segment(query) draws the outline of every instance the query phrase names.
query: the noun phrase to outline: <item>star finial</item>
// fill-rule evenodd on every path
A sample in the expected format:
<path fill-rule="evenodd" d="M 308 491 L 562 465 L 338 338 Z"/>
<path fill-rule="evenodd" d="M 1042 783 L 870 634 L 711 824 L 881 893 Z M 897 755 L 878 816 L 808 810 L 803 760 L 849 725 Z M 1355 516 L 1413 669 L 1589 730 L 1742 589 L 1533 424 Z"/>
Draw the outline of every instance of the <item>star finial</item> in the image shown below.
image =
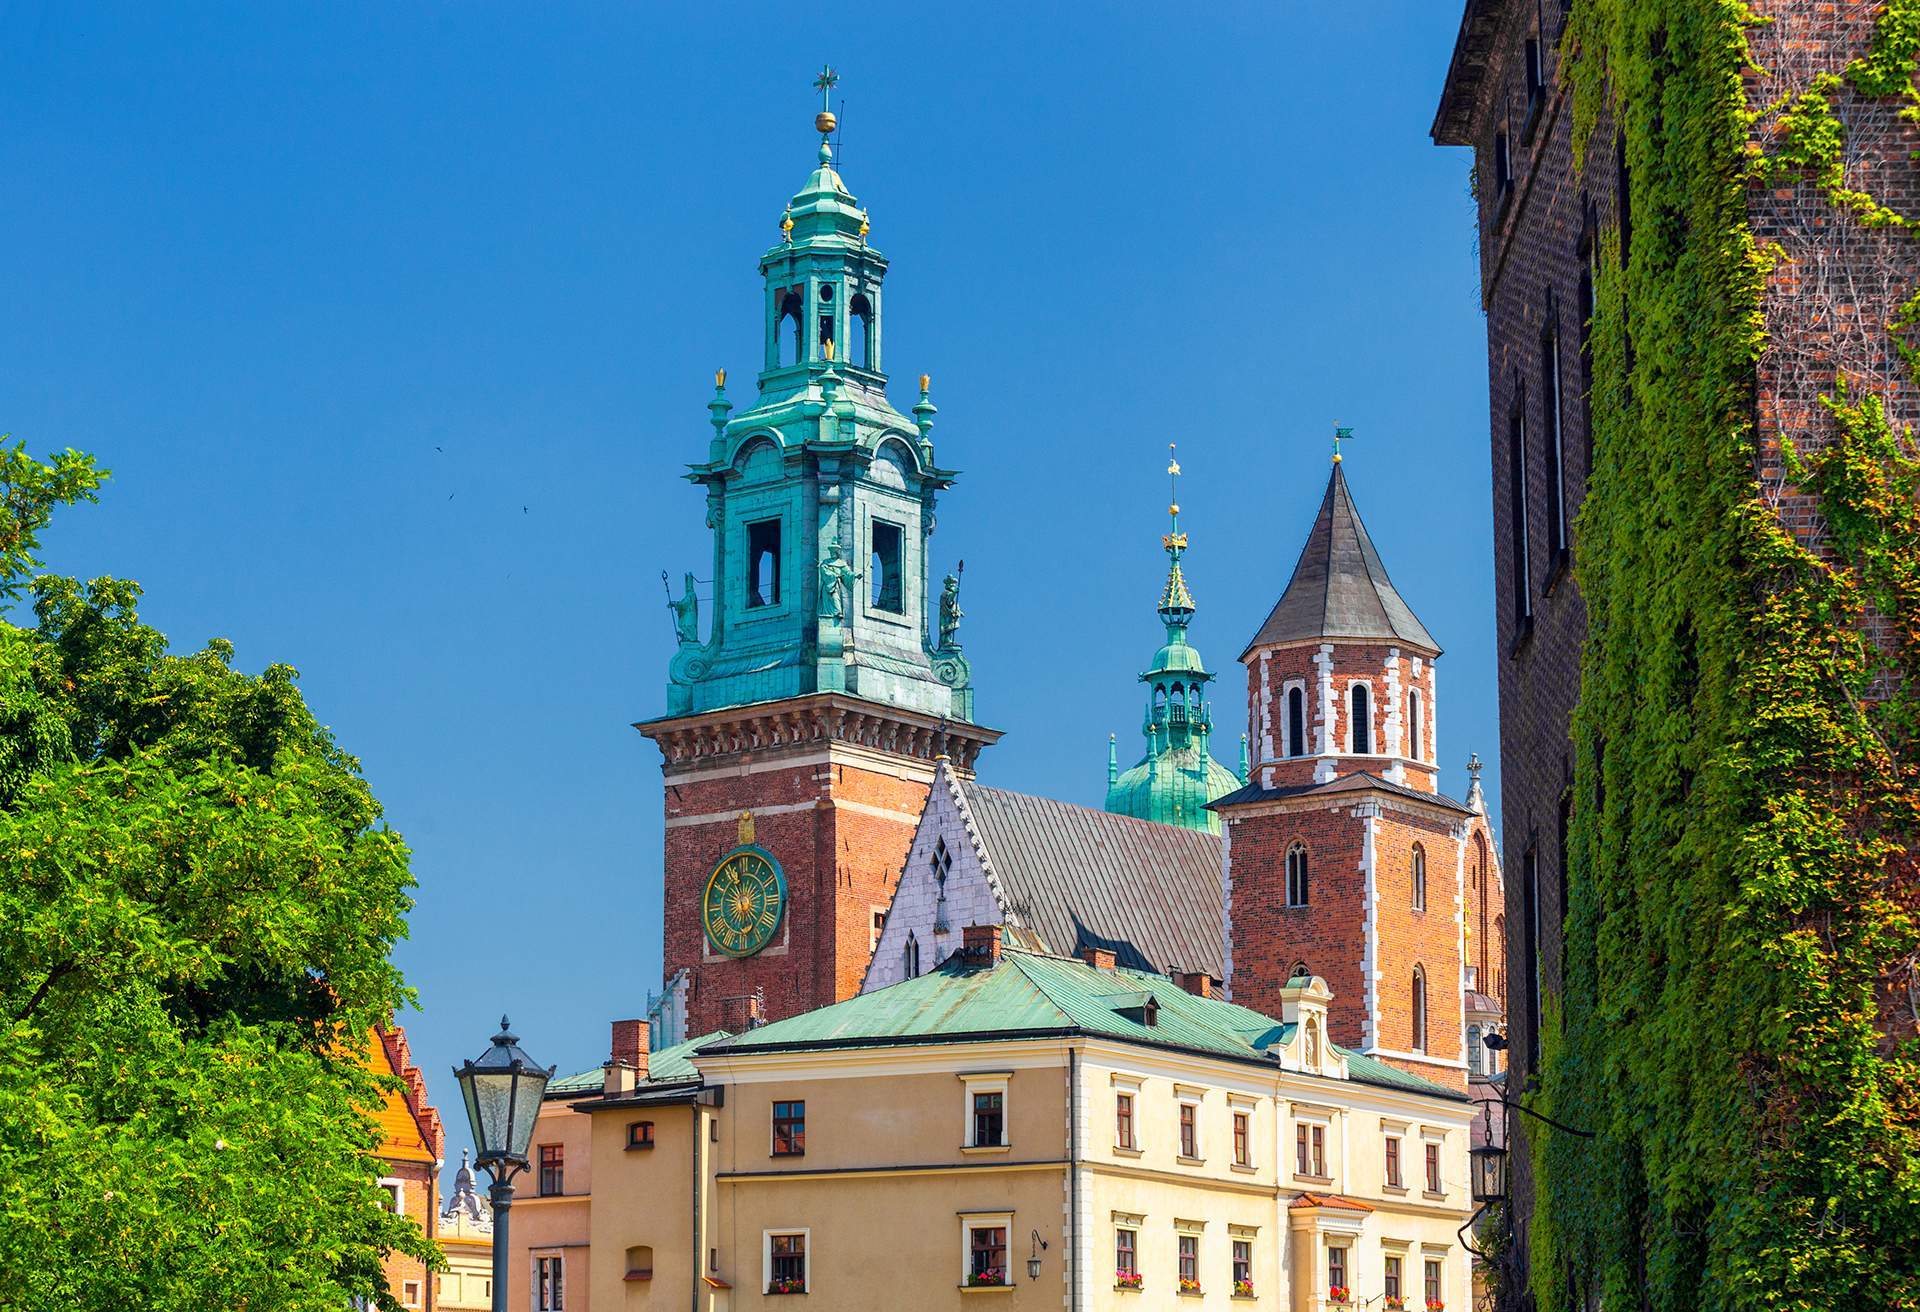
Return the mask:
<path fill-rule="evenodd" d="M 831 113 L 830 97 L 833 87 L 837 85 L 840 76 L 828 65 L 823 64 L 823 68 L 812 83 L 814 87 L 822 92 L 822 113 Z"/>

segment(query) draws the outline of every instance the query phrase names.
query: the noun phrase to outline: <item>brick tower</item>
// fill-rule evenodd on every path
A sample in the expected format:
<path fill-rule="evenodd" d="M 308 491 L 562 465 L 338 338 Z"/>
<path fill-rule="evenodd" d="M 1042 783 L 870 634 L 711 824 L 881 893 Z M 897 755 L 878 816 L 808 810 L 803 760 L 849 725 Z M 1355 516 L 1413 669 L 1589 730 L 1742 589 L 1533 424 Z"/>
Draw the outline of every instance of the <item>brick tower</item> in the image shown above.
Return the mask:
<path fill-rule="evenodd" d="M 963 772 L 999 733 L 973 725 L 969 666 L 960 650 L 957 576 L 932 596 L 928 548 L 936 497 L 954 478 L 935 461 L 927 377 L 910 419 L 890 406 L 882 364 L 882 286 L 888 263 L 868 242 L 869 220 L 832 165 L 832 112 L 822 109 L 818 166 L 781 216 L 781 240 L 762 257 L 764 361 L 753 406 L 734 416 L 721 371 L 708 409 L 713 432 L 706 458 L 687 475 L 706 489 L 706 524 L 714 536 L 710 620 L 701 639 L 699 582 L 690 571 L 671 608 L 680 646 L 669 667 L 667 715 L 635 726 L 662 749 L 665 789 L 664 991 L 652 1011 L 658 1043 L 798 1013 L 856 993 L 941 756 Z M 826 71 L 817 84 L 828 95 L 834 78 Z"/>
<path fill-rule="evenodd" d="M 1440 647 L 1393 587 L 1355 507 L 1337 455 L 1322 503 L 1289 585 L 1241 659 L 1249 671 L 1249 729 L 1257 757 L 1248 786 L 1214 804 L 1225 820 L 1230 988 L 1236 1001 L 1278 1014 L 1281 990 L 1296 973 L 1323 976 L 1334 992 L 1328 1023 L 1333 1041 L 1461 1088 L 1466 1084 L 1466 993 L 1481 982 L 1468 971 L 1470 939 L 1496 932 L 1488 917 L 1500 900 L 1477 895 L 1474 885 L 1499 880 L 1486 821 L 1478 808 L 1437 793 L 1435 670 Z"/>

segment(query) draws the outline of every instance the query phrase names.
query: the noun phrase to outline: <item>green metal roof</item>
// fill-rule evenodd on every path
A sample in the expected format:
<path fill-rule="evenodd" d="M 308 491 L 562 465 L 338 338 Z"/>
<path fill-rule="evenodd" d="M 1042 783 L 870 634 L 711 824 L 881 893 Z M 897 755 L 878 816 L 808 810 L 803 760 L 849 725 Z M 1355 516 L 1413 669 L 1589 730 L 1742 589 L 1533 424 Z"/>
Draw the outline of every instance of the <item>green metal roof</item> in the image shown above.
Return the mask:
<path fill-rule="evenodd" d="M 641 1082 L 641 1086 L 690 1082 L 702 1078 L 689 1060 L 696 1048 L 730 1037 L 730 1031 L 718 1030 L 649 1053 L 647 1079 Z M 604 1081 L 604 1067 L 598 1065 L 548 1082 L 545 1097 L 553 1098 L 600 1092 Z"/>
<path fill-rule="evenodd" d="M 709 1044 L 702 1050 L 719 1054 L 931 1043 L 1041 1035 L 1088 1035 L 1266 1065 L 1270 1050 L 1289 1041 L 1294 1026 L 1222 999 L 1198 997 L 1178 987 L 1167 977 L 1142 971 L 1097 969 L 1079 960 L 1003 948 L 1001 961 L 989 968 L 955 956 L 926 975 Z M 1349 1074 L 1355 1081 L 1461 1100 L 1464 1095 L 1358 1054 L 1347 1053 Z M 1149 996 L 1157 1003 L 1156 1025 L 1147 1025 L 1140 1010 Z"/>

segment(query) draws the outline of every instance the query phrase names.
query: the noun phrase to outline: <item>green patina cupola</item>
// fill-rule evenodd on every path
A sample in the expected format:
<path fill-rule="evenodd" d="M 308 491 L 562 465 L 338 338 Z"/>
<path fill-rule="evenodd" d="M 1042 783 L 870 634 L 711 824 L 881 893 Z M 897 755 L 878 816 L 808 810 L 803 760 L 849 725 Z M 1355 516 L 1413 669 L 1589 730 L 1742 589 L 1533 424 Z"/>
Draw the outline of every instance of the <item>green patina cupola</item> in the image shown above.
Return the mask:
<path fill-rule="evenodd" d="M 703 641 L 701 581 L 688 572 L 678 599 L 669 598 L 680 645 L 669 670 L 668 714 L 682 715 L 821 692 L 839 692 L 942 718 L 972 720 L 971 675 L 958 638 L 958 571 L 935 584 L 928 547 L 937 496 L 956 476 L 936 463 L 931 436 L 935 411 L 924 374 L 911 417 L 890 404 L 882 364 L 882 289 L 888 262 L 869 242 L 869 217 L 834 167 L 830 94 L 837 77 L 822 70 L 817 166 L 778 216 L 778 241 L 762 255 L 764 357 L 753 404 L 736 414 L 721 370 L 707 408 L 712 431 L 706 458 L 686 475 L 705 488 L 714 565 Z"/>
<path fill-rule="evenodd" d="M 1162 539 L 1170 563 L 1158 608 L 1166 639 L 1140 679 L 1148 688 L 1143 727 L 1147 753 L 1131 769 L 1119 772 L 1115 745 L 1110 742 L 1106 811 L 1212 832 L 1219 831 L 1219 820 L 1206 804 L 1237 789 L 1244 781 L 1244 744 L 1242 775 L 1237 775 L 1210 757 L 1212 715 L 1206 689 L 1212 678 L 1187 632 L 1196 608 L 1180 564 L 1189 540 L 1180 527 L 1177 494 L 1178 461 L 1170 457 L 1168 472 L 1175 491 L 1169 508 L 1170 530 Z"/>

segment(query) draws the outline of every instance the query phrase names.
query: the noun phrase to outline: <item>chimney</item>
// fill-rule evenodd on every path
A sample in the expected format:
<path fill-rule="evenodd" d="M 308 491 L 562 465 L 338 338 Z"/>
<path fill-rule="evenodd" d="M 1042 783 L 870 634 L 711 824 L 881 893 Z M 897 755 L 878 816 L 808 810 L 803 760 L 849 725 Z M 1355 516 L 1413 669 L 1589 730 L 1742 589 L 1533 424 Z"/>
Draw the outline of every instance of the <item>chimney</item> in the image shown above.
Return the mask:
<path fill-rule="evenodd" d="M 969 961 L 995 965 L 1001 959 L 1002 930 L 1000 925 L 967 925 L 963 932 L 963 951 Z"/>
<path fill-rule="evenodd" d="M 1096 969 L 1110 972 L 1116 969 L 1117 960 L 1114 952 L 1109 949 L 1090 946 L 1084 946 L 1081 951 L 1081 958 L 1089 965 Z"/>
<path fill-rule="evenodd" d="M 760 989 L 751 994 L 729 997 L 722 1000 L 722 1028 L 738 1035 L 766 1024 L 764 994 Z"/>
<path fill-rule="evenodd" d="M 603 1091 L 608 1097 L 631 1093 L 637 1084 L 647 1078 L 649 1045 L 649 1023 L 643 1020 L 627 1019 L 613 1021 L 611 1029 L 611 1057 L 605 1068 Z"/>
<path fill-rule="evenodd" d="M 1173 977 L 1176 984 L 1185 991 L 1197 997 L 1209 998 L 1213 996 L 1214 981 L 1210 974 L 1203 972 L 1175 972 Z"/>

